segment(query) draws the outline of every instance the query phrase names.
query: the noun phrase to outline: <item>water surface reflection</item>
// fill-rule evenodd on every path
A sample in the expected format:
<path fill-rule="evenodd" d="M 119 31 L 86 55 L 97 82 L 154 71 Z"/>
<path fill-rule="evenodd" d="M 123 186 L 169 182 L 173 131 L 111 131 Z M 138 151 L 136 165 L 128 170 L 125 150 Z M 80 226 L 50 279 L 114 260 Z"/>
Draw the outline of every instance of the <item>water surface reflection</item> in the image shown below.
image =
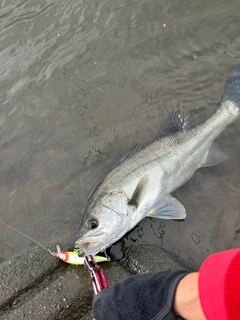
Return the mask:
<path fill-rule="evenodd" d="M 220 98 L 227 73 L 233 64 L 239 62 L 239 13 L 240 3 L 233 0 L 227 3 L 223 1 L 143 1 L 35 1 L 4 1 L 0 5 L 0 80 L 1 84 L 0 103 L 0 183 L 1 219 L 52 249 L 58 244 L 62 247 L 74 242 L 87 196 L 95 184 L 109 169 L 116 159 L 135 143 L 145 142 L 153 137 L 164 114 L 176 106 L 182 106 L 196 120 L 207 117 Z M 163 245 L 185 260 L 196 266 L 211 252 L 239 245 L 239 162 L 240 156 L 239 123 L 234 123 L 218 139 L 223 152 L 229 155 L 229 160 L 215 168 L 207 168 L 197 172 L 192 181 L 176 193 L 188 210 L 188 216 L 185 222 L 165 221 Z M 0 261 L 5 261 L 36 245 L 4 226 L 0 225 L 1 240 Z M 138 238 L 136 228 L 131 236 L 147 242 L 162 245 L 152 228 L 161 230 L 161 221 L 151 222 L 149 218 L 144 224 L 142 238 Z"/>

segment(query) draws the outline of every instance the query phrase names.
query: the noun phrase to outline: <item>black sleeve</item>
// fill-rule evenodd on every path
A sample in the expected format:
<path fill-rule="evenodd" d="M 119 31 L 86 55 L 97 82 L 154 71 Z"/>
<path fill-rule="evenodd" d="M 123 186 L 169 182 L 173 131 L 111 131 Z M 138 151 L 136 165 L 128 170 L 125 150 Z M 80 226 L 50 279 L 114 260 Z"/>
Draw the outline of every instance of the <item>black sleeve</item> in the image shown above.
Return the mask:
<path fill-rule="evenodd" d="M 163 320 L 171 311 L 176 288 L 179 282 L 187 273 L 186 271 L 169 272 L 165 272 L 141 274 L 133 276 L 121 282 L 116 284 L 110 289 L 105 289 L 97 294 L 94 299 L 93 306 L 93 312 L 96 320 Z"/>

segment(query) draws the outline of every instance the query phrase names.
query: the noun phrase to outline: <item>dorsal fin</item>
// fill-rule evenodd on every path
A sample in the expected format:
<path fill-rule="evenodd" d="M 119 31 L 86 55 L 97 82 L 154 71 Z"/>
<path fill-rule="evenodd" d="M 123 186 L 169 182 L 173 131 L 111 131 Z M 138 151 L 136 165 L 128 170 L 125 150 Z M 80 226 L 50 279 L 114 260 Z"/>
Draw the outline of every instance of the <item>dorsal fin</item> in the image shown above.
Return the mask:
<path fill-rule="evenodd" d="M 189 125 L 188 121 L 188 117 L 187 117 L 182 113 L 180 109 L 173 111 L 166 115 L 163 120 L 160 126 L 160 128 L 156 136 L 153 140 L 154 142 L 154 140 L 167 135 L 175 132 L 180 131 L 187 129 Z M 152 141 L 149 142 L 141 144 L 136 144 L 127 151 L 124 155 L 120 157 L 110 170 L 111 171 L 121 163 L 150 144 Z M 90 194 L 89 198 L 90 198 L 100 185 L 103 181 L 105 179 L 106 175 L 95 185 L 95 186 Z"/>
<path fill-rule="evenodd" d="M 160 126 L 160 128 L 156 136 L 156 138 L 159 138 L 178 131 L 182 131 L 188 128 L 189 127 L 188 118 L 180 111 L 182 110 L 177 110 L 171 112 L 165 116 Z"/>
<path fill-rule="evenodd" d="M 188 117 L 186 117 L 182 112 L 181 114 L 181 110 L 177 110 L 171 112 L 165 116 L 160 126 L 160 128 L 156 136 L 153 140 L 154 142 L 154 140 L 167 135 L 175 132 L 180 131 L 187 129 L 189 125 L 188 122 Z M 132 147 L 115 163 L 111 169 L 112 170 L 113 169 L 122 162 L 144 148 L 151 143 L 153 142 L 151 141 L 143 144 L 136 144 Z"/>
<path fill-rule="evenodd" d="M 129 158 L 134 154 L 142 149 L 150 143 L 140 144 L 136 143 L 138 144 L 136 144 L 132 147 L 122 156 L 121 156 L 113 166 L 111 169 L 112 170 L 118 165 L 122 162 L 128 158 Z"/>

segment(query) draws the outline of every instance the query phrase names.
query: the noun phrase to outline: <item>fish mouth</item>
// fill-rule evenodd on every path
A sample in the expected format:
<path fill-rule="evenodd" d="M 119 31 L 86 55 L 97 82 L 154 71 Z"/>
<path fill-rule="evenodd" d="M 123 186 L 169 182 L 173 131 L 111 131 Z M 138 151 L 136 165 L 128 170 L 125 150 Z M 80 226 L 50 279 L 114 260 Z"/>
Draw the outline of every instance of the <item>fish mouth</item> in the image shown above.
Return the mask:
<path fill-rule="evenodd" d="M 78 256 L 81 257 L 92 255 L 94 256 L 95 255 L 100 252 L 104 250 L 104 248 L 101 243 L 95 243 L 97 244 L 94 248 L 94 249 L 89 248 L 92 243 L 93 245 L 93 242 L 82 242 L 78 244 L 76 241 L 75 246 L 75 250 L 73 250 L 78 252 Z"/>
<path fill-rule="evenodd" d="M 103 250 L 103 242 L 104 244 L 108 236 L 103 231 L 99 230 L 96 232 L 94 232 L 94 234 L 77 239 L 75 243 L 75 251 L 77 251 L 79 256 L 82 257 L 89 254 L 94 255 L 98 253 L 99 251 Z M 93 245 L 93 247 L 91 250 L 91 245 Z"/>
<path fill-rule="evenodd" d="M 104 242 L 106 239 L 107 234 L 100 230 L 99 230 L 89 235 L 86 234 L 86 235 L 82 237 L 80 235 L 79 237 L 76 241 L 75 244 L 75 248 L 78 248 L 78 246 L 87 243 L 96 242 L 96 243 L 100 242 Z"/>
<path fill-rule="evenodd" d="M 105 226 L 98 230 L 92 230 L 86 233 L 85 236 L 81 237 L 81 233 L 75 243 L 75 251 L 77 251 L 79 256 L 83 257 L 87 255 L 95 255 L 98 253 L 103 251 L 113 244 L 115 242 L 121 238 L 128 230 L 129 223 L 126 222 L 124 226 L 121 231 L 111 233 L 105 232 L 103 230 Z"/>
<path fill-rule="evenodd" d="M 113 244 L 113 243 L 119 239 L 119 237 L 117 237 L 117 239 L 115 234 L 110 236 L 105 233 L 101 232 L 102 234 L 101 236 L 98 231 L 98 235 L 92 236 L 94 235 L 81 238 L 78 239 L 75 243 L 75 251 L 77 251 L 79 257 L 83 257 L 87 255 L 95 255 L 98 253 L 103 251 Z M 121 238 L 124 234 L 124 232 L 123 231 L 120 235 Z"/>

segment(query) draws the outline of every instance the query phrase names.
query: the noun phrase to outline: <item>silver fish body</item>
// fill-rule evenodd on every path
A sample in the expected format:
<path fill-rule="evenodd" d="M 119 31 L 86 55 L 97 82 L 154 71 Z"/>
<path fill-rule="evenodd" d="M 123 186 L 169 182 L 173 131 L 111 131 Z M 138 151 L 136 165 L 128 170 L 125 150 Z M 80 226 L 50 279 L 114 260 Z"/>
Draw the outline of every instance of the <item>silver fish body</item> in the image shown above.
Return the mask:
<path fill-rule="evenodd" d="M 94 255 L 110 246 L 140 222 L 145 216 L 167 219 L 183 219 L 187 215 L 184 207 L 178 200 L 171 196 L 172 192 L 188 181 L 198 168 L 218 164 L 228 158 L 217 147 L 214 143 L 215 138 L 223 131 L 225 127 L 237 119 L 240 113 L 240 66 L 234 66 L 228 76 L 221 104 L 205 122 L 193 127 L 188 127 L 186 119 L 178 112 L 174 112 L 168 115 L 164 120 L 157 135 L 153 141 L 144 145 L 136 145 L 123 156 L 109 173 L 97 186 L 89 198 L 85 211 L 80 232 L 74 246 L 80 255 L 89 254 Z"/>

